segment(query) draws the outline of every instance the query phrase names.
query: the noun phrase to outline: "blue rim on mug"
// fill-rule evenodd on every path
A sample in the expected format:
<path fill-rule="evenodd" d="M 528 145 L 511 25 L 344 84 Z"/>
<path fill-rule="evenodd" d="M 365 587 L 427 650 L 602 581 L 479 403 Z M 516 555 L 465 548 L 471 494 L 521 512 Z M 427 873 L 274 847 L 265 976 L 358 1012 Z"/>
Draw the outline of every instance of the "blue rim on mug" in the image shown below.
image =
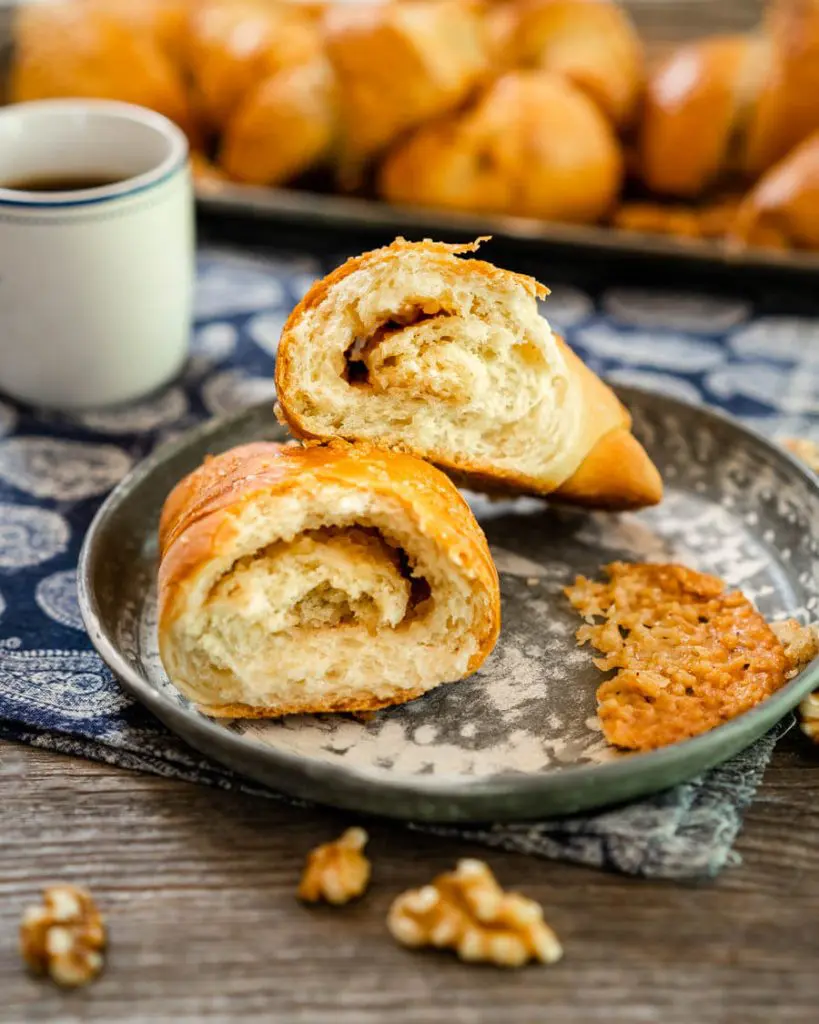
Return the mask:
<path fill-rule="evenodd" d="M 20 208 L 52 210 L 96 205 L 141 194 L 168 181 L 187 165 L 189 152 L 187 137 L 179 127 L 163 115 L 144 107 L 119 101 L 88 98 L 68 98 L 39 100 L 10 105 L 0 109 L 0 119 L 14 115 L 24 108 L 33 112 L 45 113 L 63 111 L 95 113 L 116 117 L 153 128 L 168 141 L 171 150 L 154 168 L 109 184 L 82 190 L 39 192 L 5 188 L 0 185 L 0 208 Z"/>

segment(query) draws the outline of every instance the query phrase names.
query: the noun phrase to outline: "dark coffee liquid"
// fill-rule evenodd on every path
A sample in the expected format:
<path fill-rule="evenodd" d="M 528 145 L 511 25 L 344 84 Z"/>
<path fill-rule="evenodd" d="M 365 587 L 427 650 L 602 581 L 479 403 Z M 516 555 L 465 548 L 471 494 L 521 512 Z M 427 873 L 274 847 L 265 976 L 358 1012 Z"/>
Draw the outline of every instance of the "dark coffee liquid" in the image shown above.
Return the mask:
<path fill-rule="evenodd" d="M 42 176 L 16 180 L 8 183 L 0 181 L 0 188 L 32 192 L 56 192 L 85 190 L 110 185 L 122 180 L 121 178 L 101 175 L 77 175 L 73 176 L 61 175 Z"/>

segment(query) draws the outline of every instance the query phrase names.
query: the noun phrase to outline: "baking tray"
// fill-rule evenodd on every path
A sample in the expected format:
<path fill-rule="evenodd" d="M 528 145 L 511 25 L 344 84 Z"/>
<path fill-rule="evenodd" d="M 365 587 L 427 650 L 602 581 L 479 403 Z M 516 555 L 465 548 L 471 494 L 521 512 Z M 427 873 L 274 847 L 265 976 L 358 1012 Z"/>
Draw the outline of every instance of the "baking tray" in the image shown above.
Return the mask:
<path fill-rule="evenodd" d="M 367 230 L 463 238 L 487 235 L 513 243 L 534 243 L 544 250 L 571 250 L 575 256 L 638 257 L 702 267 L 717 265 L 735 270 L 767 270 L 819 274 L 819 253 L 726 247 L 719 242 L 681 239 L 666 236 L 628 232 L 605 226 L 568 225 L 528 218 L 454 212 L 430 208 L 394 206 L 379 200 L 290 188 L 276 189 L 210 182 L 196 188 L 199 209 L 206 214 L 252 217 L 291 227 L 333 229 L 343 232 Z M 758 23 L 764 0 L 726 0 L 718 5 L 711 0 L 629 0 L 624 4 L 631 12 L 651 54 L 657 55 L 673 44 L 715 32 L 744 31 Z M 12 22 L 14 6 L 0 7 L 0 103 L 5 97 L 4 83 L 13 51 Z"/>

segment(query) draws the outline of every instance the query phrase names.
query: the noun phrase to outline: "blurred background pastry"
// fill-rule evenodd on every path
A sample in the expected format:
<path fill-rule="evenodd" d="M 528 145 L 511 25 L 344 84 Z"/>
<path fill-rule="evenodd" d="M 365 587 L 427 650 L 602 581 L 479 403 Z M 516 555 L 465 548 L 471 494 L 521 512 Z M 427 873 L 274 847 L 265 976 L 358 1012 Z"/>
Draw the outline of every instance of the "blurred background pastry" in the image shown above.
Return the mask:
<path fill-rule="evenodd" d="M 525 68 L 539 68 L 563 76 L 591 97 L 618 128 L 626 127 L 634 121 L 644 79 L 644 61 L 642 45 L 630 18 L 624 9 L 606 0 L 520 0 L 499 5 L 494 17 L 499 45 L 509 65 Z"/>
<path fill-rule="evenodd" d="M 744 171 L 740 132 L 749 121 L 751 108 L 758 96 L 767 49 L 766 40 L 740 36 L 726 36 L 707 39 L 684 46 L 672 53 L 657 69 L 648 82 L 639 142 L 639 170 L 643 182 L 651 191 L 664 195 L 687 198 L 700 196 L 721 179 Z"/>
<path fill-rule="evenodd" d="M 219 163 L 231 178 L 251 184 L 273 186 L 285 183 L 307 170 L 329 161 L 337 137 L 338 125 L 336 82 L 332 70 L 324 56 L 319 55 L 308 62 L 279 71 L 247 94 L 225 127 L 219 152 Z"/>
<path fill-rule="evenodd" d="M 9 91 L 13 102 L 58 97 L 108 98 L 149 107 L 174 120 L 193 139 L 198 138 L 198 129 L 182 71 L 159 41 L 162 37 L 170 44 L 171 35 L 157 36 L 157 25 L 146 8 L 144 25 L 134 21 L 111 0 L 79 0 L 75 4 L 67 0 L 63 3 L 20 7 L 15 16 L 15 57 L 10 76 Z M 123 10 L 131 11 L 130 2 Z"/>
<path fill-rule="evenodd" d="M 471 106 L 456 115 L 420 129 L 386 158 L 379 177 L 379 193 L 391 202 L 537 217 L 551 220 L 592 223 L 609 210 L 619 190 L 622 176 L 622 154 L 609 122 L 590 99 L 564 79 L 547 71 L 513 71 L 501 77 Z"/>
<path fill-rule="evenodd" d="M 215 131 L 222 131 L 245 97 L 269 77 L 285 68 L 302 65 L 321 54 L 322 46 L 317 20 L 311 9 L 298 4 L 260 0 L 203 0 L 193 8 L 189 27 L 188 70 L 197 105 L 210 128 Z"/>
<path fill-rule="evenodd" d="M 404 132 L 454 109 L 488 76 L 490 68 L 488 42 L 478 6 L 461 0 L 413 0 L 407 3 L 337 4 L 328 9 L 324 24 L 327 52 L 337 78 L 341 121 L 340 181 L 353 187 L 360 179 L 363 167 Z"/>
<path fill-rule="evenodd" d="M 819 131 L 804 141 L 764 175 L 742 202 L 731 226 L 730 234 L 733 239 L 746 244 L 782 249 L 798 248 L 819 249 Z"/>
<path fill-rule="evenodd" d="M 804 228 L 813 201 L 809 159 L 800 145 L 819 130 L 819 0 L 769 0 L 758 23 L 743 33 L 688 38 L 680 44 L 643 45 L 629 11 L 662 25 L 658 7 L 601 0 L 127 0 L 48 0 L 24 7 L 17 15 L 9 95 L 14 101 L 66 95 L 108 97 L 152 107 L 179 123 L 193 141 L 195 181 L 211 191 L 231 181 L 261 186 L 336 189 L 397 203 L 485 214 L 505 214 L 665 234 L 688 240 L 814 248 L 814 231 Z"/>

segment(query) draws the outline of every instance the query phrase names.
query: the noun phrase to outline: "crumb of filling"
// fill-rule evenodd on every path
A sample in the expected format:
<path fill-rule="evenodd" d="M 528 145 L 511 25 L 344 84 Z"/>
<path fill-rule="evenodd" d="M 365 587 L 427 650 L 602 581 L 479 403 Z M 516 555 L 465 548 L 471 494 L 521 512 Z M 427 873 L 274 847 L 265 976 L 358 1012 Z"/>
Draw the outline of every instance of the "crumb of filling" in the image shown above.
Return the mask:
<path fill-rule="evenodd" d="M 699 735 L 755 706 L 782 687 L 792 666 L 783 645 L 770 626 L 740 591 L 727 592 L 721 579 L 674 564 L 635 564 L 616 562 L 604 568 L 609 580 L 599 583 L 581 576 L 564 592 L 586 623 L 577 630 L 577 644 L 591 643 L 602 655 L 593 662 L 602 671 L 615 673 L 597 689 L 598 713 L 606 740 L 617 747 L 637 751 L 651 750 Z"/>

